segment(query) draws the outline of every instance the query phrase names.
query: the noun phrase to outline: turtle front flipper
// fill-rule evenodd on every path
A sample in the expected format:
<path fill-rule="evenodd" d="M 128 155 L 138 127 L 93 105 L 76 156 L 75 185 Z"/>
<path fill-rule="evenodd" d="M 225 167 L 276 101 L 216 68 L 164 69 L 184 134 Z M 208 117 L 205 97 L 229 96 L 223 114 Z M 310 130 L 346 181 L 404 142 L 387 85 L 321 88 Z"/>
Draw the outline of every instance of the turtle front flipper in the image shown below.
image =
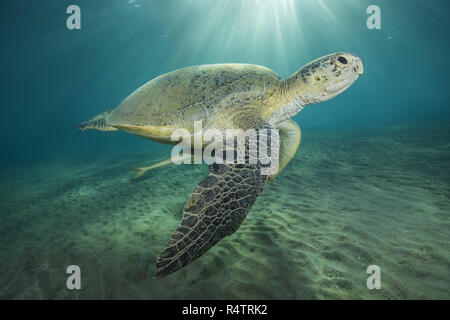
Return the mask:
<path fill-rule="evenodd" d="M 235 232 L 242 222 L 256 199 L 267 183 L 268 176 L 262 176 L 257 165 L 236 165 L 214 164 L 209 166 L 209 174 L 195 189 L 184 207 L 182 220 L 161 254 L 156 265 L 158 269 L 154 277 L 158 278 L 167 275 L 187 265 L 202 255 L 218 242 L 222 238 Z"/>
<path fill-rule="evenodd" d="M 182 220 L 164 249 L 160 255 L 156 265 L 157 269 L 154 277 L 158 278 L 168 275 L 189 264 L 205 253 L 221 239 L 235 232 L 241 224 L 258 197 L 269 181 L 270 176 L 263 174 L 270 165 L 266 161 L 264 167 L 259 160 L 255 165 L 245 160 L 245 164 L 219 164 L 215 163 L 209 166 L 209 175 L 195 187 L 192 194 L 184 207 Z M 249 150 L 247 142 L 245 150 L 245 157 L 248 161 Z M 269 147 L 274 143 L 267 143 L 268 155 L 274 148 Z M 257 146 L 261 151 L 261 145 L 259 141 Z M 271 141 L 278 139 L 272 135 Z"/>
<path fill-rule="evenodd" d="M 301 139 L 301 131 L 299 126 L 294 121 L 289 119 L 282 122 L 278 124 L 277 129 L 279 130 L 280 140 L 279 165 L 278 173 L 271 178 L 274 178 L 279 175 L 291 160 L 294 156 L 299 147 Z"/>

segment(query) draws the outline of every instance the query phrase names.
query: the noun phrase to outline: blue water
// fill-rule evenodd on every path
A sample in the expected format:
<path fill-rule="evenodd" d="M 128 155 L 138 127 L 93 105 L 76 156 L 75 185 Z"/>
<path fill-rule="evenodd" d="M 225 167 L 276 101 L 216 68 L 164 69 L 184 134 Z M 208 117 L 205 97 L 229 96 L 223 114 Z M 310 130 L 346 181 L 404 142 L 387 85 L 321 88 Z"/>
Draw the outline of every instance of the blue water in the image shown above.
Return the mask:
<path fill-rule="evenodd" d="M 450 116 L 448 78 L 450 71 L 448 24 L 449 1 L 443 0 L 380 1 L 376 0 L 54 0 L 41 1 L 3 0 L 0 5 L 0 175 L 5 187 L 0 193 L 0 298 L 286 298 L 367 298 L 371 299 L 450 298 L 449 218 L 450 204 L 449 162 Z M 307 107 L 293 119 L 302 127 L 302 146 L 283 174 L 265 190 L 241 228 L 188 268 L 159 283 L 151 278 L 157 257 L 181 218 L 181 210 L 193 187 L 204 177 L 205 169 L 164 168 L 139 181 L 131 181 L 130 168 L 167 158 L 168 147 L 122 132 L 79 131 L 75 125 L 117 105 L 139 86 L 159 75 L 186 66 L 214 63 L 251 63 L 269 67 L 284 79 L 315 58 L 340 50 L 361 56 L 365 72 L 350 89 L 330 101 Z M 78 263 L 89 270 L 90 289 L 74 295 L 63 288 L 65 274 L 55 276 L 62 264 Z M 365 268 L 370 264 L 379 263 L 386 270 L 382 291 L 368 291 L 365 286 Z M 74 3 L 81 8 L 81 30 L 66 29 L 66 8 Z M 368 30 L 366 7 L 374 4 L 381 8 L 381 30 Z"/>
<path fill-rule="evenodd" d="M 333 100 L 304 109 L 296 118 L 302 127 L 361 127 L 436 119 L 447 121 L 450 117 L 448 102 L 449 44 L 446 25 L 449 6 L 447 1 L 368 1 L 232 0 L 224 1 L 195 0 L 173 1 L 114 0 L 76 1 L 81 9 L 81 30 L 67 30 L 66 25 L 66 9 L 73 1 L 51 0 L 44 2 L 16 1 L 1 1 L 0 35 L 2 47 L 0 54 L 1 84 L 0 139 L 3 164 L 27 163 L 55 157 L 76 157 L 114 152 L 119 148 L 144 150 L 157 145 L 125 134 L 100 134 L 96 132 L 81 134 L 75 129 L 75 124 L 107 109 L 116 107 L 124 98 L 142 84 L 160 74 L 188 65 L 229 62 L 253 63 L 270 67 L 283 77 L 287 77 L 309 61 L 332 52 L 343 51 L 355 53 L 364 59 L 365 73 L 350 90 Z M 376 3 L 381 9 L 381 30 L 369 30 L 366 26 L 366 7 Z"/>

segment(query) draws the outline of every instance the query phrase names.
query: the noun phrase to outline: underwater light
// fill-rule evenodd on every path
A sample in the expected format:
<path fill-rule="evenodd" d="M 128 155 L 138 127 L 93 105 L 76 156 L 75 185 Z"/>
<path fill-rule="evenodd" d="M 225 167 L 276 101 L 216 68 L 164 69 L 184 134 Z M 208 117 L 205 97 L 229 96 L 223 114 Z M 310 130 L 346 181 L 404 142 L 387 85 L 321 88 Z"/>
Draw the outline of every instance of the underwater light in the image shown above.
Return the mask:
<path fill-rule="evenodd" d="M 177 35 L 171 41 L 177 41 L 178 49 L 173 61 L 174 67 L 180 65 L 176 62 L 183 61 L 183 65 L 205 63 L 204 56 L 214 57 L 211 63 L 231 60 L 236 61 L 237 56 L 244 62 L 248 62 L 250 58 L 258 57 L 258 63 L 276 65 L 282 76 L 286 76 L 296 68 L 299 60 L 316 55 L 308 50 L 319 35 L 324 41 L 342 39 L 345 32 L 341 32 L 344 27 L 339 18 L 345 7 L 355 6 L 353 1 L 343 1 L 346 5 L 324 0 L 251 0 L 233 1 L 219 0 L 215 1 L 197 0 L 183 2 L 183 11 L 179 5 L 172 4 L 169 11 L 174 13 L 168 17 L 174 28 L 167 30 L 170 35 Z M 296 53 L 296 60 L 292 59 L 292 53 Z M 360 11 L 365 15 L 365 7 Z M 186 52 L 191 54 L 186 58 Z M 178 32 L 183 29 L 183 33 Z"/>

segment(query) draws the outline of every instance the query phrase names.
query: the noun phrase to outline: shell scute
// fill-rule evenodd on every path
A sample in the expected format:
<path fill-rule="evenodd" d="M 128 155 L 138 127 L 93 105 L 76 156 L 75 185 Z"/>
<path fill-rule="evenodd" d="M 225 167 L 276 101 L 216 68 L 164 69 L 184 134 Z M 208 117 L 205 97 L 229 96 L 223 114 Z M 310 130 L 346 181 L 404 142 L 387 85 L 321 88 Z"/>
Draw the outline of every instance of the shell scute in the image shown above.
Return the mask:
<path fill-rule="evenodd" d="M 264 99 L 275 87 L 280 77 L 273 71 L 265 67 L 245 64 L 219 64 L 217 65 L 209 65 L 195 66 L 176 70 L 160 76 L 146 83 L 131 94 L 115 109 L 111 113 L 108 118 L 108 124 L 113 125 L 125 125 L 155 127 L 185 128 L 189 130 L 193 128 L 193 121 L 202 120 L 205 124 L 219 112 L 238 104 L 249 104 L 256 99 Z"/>

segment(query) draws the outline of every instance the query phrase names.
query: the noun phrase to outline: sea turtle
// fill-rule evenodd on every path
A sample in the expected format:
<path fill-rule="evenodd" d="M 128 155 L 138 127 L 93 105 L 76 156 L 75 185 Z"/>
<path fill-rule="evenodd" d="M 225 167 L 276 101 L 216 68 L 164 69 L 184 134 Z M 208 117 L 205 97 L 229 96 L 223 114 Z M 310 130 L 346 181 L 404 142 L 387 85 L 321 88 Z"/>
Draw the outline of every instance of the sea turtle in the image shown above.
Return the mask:
<path fill-rule="evenodd" d="M 81 130 L 92 129 L 107 131 L 120 130 L 155 141 L 168 144 L 177 144 L 170 139 L 176 129 L 186 129 L 192 133 L 195 121 L 201 121 L 203 128 L 256 130 L 279 129 L 279 166 L 276 174 L 262 175 L 262 162 L 248 163 L 248 144 L 244 164 L 230 163 L 210 163 L 208 176 L 195 187 L 183 210 L 182 220 L 158 258 L 155 277 L 165 276 L 187 265 L 202 255 L 224 237 L 235 232 L 269 180 L 279 174 L 293 157 L 300 144 L 301 134 L 299 126 L 290 119 L 307 105 L 328 100 L 343 92 L 363 73 L 363 65 L 360 58 L 352 54 L 340 52 L 324 56 L 307 64 L 288 78 L 282 80 L 274 71 L 262 66 L 247 64 L 217 64 L 186 67 L 161 75 L 146 83 L 131 94 L 117 108 L 102 113 L 78 126 Z M 136 177 L 150 169 L 172 163 L 170 158 L 153 166 L 137 168 Z M 274 134 L 272 141 L 277 141 Z"/>

